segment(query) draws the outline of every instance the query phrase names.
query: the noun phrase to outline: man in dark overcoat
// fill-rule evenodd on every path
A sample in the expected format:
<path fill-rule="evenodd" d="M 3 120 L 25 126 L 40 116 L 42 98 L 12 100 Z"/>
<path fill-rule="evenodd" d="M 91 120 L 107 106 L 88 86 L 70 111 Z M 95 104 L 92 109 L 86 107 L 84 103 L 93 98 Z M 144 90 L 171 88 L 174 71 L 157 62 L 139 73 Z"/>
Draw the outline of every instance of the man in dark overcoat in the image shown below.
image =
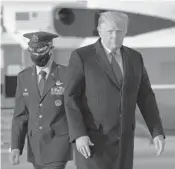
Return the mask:
<path fill-rule="evenodd" d="M 12 121 L 11 140 L 11 149 L 10 162 L 14 165 L 19 163 L 19 156 L 22 154 L 25 141 L 25 137 L 27 137 L 28 161 L 32 163 L 35 169 L 64 169 L 67 162 L 70 158 L 71 146 L 69 142 L 67 119 L 65 113 L 63 94 L 64 94 L 65 74 L 65 66 L 57 64 L 53 61 L 52 55 L 53 49 L 53 43 L 52 39 L 58 37 L 58 35 L 47 32 L 43 32 L 35 32 L 24 34 L 24 38 L 25 37 L 29 39 L 29 50 L 31 54 L 31 60 L 33 61 L 34 65 L 25 69 L 18 74 L 17 81 L 17 85 L 15 101 L 15 108 L 13 117 Z"/>
<path fill-rule="evenodd" d="M 158 155 L 162 153 L 165 144 L 164 139 L 165 138 L 161 121 L 154 93 L 151 86 L 146 69 L 145 69 L 142 57 L 140 53 L 123 45 L 123 40 L 127 32 L 128 18 L 125 14 L 113 11 L 114 12 L 105 12 L 100 15 L 97 28 L 100 38 L 95 44 L 83 47 L 73 51 L 70 59 L 66 77 L 65 101 L 65 105 L 68 122 L 70 138 L 73 143 L 75 143 L 75 155 L 77 167 L 79 169 L 133 169 L 133 163 L 134 135 L 135 125 L 135 113 L 136 105 L 137 103 L 145 120 L 149 130 L 154 140 Z"/>

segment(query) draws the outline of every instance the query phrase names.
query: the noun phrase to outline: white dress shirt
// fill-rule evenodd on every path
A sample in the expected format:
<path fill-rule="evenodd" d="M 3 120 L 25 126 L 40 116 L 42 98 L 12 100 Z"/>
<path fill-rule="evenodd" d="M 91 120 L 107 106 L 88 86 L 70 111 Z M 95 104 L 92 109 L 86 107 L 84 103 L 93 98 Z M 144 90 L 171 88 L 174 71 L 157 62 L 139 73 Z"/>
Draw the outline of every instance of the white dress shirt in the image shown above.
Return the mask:
<path fill-rule="evenodd" d="M 119 48 L 117 51 L 114 52 L 116 52 L 115 59 L 119 65 L 123 75 L 123 63 L 122 56 Z M 111 65 L 112 58 L 112 54 L 111 56 L 110 54 L 112 51 L 108 48 L 105 46 L 103 42 L 101 42 L 103 47 L 104 47 L 105 52 L 108 59 Z"/>

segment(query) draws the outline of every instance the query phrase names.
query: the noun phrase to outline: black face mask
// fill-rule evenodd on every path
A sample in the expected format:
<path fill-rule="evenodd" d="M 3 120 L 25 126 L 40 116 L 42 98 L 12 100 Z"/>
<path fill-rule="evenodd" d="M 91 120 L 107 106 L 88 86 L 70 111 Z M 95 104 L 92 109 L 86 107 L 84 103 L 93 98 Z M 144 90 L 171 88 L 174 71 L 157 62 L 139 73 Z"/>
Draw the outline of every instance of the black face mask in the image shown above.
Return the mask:
<path fill-rule="evenodd" d="M 32 49 L 32 48 L 28 51 L 31 51 L 31 59 L 35 65 L 39 66 L 40 67 L 44 67 L 48 62 L 51 56 L 51 51 L 53 48 L 53 46 L 47 46 L 46 50 L 44 46 L 43 51 L 42 48 L 38 49 Z M 41 51 L 36 51 L 39 50 Z"/>
<path fill-rule="evenodd" d="M 43 55 L 39 55 L 31 54 L 31 59 L 33 62 L 35 64 L 40 67 L 44 67 L 48 62 L 51 56 L 49 52 L 47 52 L 47 53 Z"/>

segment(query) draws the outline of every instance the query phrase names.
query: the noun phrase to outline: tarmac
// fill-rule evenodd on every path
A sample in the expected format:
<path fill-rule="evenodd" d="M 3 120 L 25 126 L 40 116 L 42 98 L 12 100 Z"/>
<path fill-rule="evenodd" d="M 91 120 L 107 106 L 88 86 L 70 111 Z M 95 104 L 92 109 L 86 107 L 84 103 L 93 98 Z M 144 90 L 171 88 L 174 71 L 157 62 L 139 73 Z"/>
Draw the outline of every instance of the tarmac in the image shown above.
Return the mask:
<path fill-rule="evenodd" d="M 134 165 L 133 169 L 175 169 L 175 136 L 170 136 L 166 138 L 166 144 L 164 153 L 159 156 L 156 156 L 156 153 L 154 145 L 151 145 L 148 139 L 144 138 L 140 138 L 136 137 L 135 140 L 134 159 Z M 23 152 L 25 153 L 21 156 L 20 160 L 20 164 L 16 166 L 12 166 L 9 162 L 9 154 L 8 150 L 5 150 L 5 149 L 1 151 L 1 169 L 31 169 L 33 168 L 31 164 L 26 161 L 26 151 Z M 66 169 L 76 169 L 76 166 L 74 162 L 75 161 L 71 161 L 67 164 Z"/>

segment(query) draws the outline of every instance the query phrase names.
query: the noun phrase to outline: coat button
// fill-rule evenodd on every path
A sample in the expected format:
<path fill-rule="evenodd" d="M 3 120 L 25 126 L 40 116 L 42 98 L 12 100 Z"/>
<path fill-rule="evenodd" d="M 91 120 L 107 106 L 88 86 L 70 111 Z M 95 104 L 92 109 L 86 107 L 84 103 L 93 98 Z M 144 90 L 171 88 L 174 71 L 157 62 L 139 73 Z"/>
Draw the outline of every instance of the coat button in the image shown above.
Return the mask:
<path fill-rule="evenodd" d="M 44 105 L 42 104 L 41 102 L 39 105 L 40 107 Z"/>
<path fill-rule="evenodd" d="M 43 127 L 41 126 L 39 128 L 41 131 Z"/>
<path fill-rule="evenodd" d="M 39 118 L 42 118 L 42 115 L 39 115 Z"/>

